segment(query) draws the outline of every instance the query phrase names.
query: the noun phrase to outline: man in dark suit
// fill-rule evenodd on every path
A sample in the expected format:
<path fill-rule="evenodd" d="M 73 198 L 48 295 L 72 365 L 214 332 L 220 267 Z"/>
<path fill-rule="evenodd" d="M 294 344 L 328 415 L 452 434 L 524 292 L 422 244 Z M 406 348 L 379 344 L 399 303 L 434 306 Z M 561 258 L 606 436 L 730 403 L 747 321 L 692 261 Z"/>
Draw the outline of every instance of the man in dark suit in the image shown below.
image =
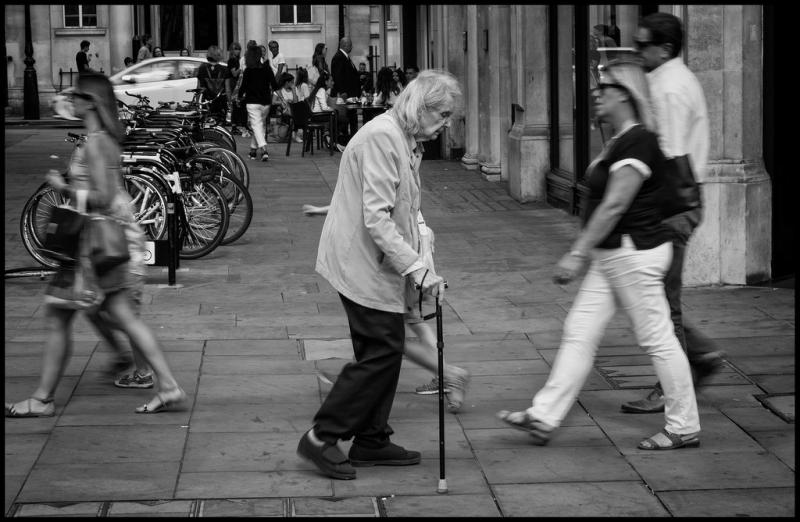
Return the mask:
<path fill-rule="evenodd" d="M 331 97 L 344 99 L 357 98 L 361 95 L 360 76 L 349 55 L 352 50 L 352 41 L 347 36 L 340 39 L 339 48 L 333 57 L 331 63 L 331 72 L 334 82 L 331 93 Z M 337 104 L 335 108 L 339 114 L 339 121 L 343 123 L 349 123 L 349 131 L 340 127 L 339 136 L 340 144 L 345 145 L 357 130 L 357 114 L 355 110 L 347 111 L 345 107 Z"/>

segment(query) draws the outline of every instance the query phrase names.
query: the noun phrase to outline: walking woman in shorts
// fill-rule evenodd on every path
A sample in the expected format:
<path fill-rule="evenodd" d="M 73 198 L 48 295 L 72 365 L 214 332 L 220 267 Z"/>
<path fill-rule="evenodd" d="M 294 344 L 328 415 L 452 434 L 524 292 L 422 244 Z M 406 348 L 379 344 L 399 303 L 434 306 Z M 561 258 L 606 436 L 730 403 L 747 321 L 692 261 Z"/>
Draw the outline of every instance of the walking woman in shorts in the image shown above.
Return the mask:
<path fill-rule="evenodd" d="M 91 264 L 82 245 L 79 260 L 74 263 L 64 263 L 46 290 L 46 315 L 50 333 L 44 349 L 39 385 L 28 399 L 5 406 L 6 417 L 27 417 L 52 416 L 56 413 L 53 400 L 56 389 L 72 354 L 72 325 L 76 312 L 75 308 L 66 304 L 63 297 L 71 294 L 71 289 L 58 282 L 73 281 L 84 262 L 84 274 L 97 274 L 97 286 L 104 298 L 98 307 L 111 319 L 129 338 L 132 346 L 137 347 L 155 374 L 157 395 L 135 411 L 139 413 L 157 413 L 186 400 L 186 395 L 177 382 L 152 331 L 134 312 L 131 295 L 128 290 L 136 285 L 128 261 L 99 274 Z M 85 144 L 76 149 L 69 166 L 68 183 L 56 169 L 48 173 L 47 180 L 56 191 L 76 201 L 79 191 L 86 194 L 87 207 L 93 212 L 129 225 L 135 220 L 129 206 L 131 201 L 123 187 L 119 165 L 120 157 L 120 142 L 124 135 L 118 116 L 113 87 L 105 75 L 94 73 L 88 73 L 78 78 L 76 87 L 72 95 L 75 115 L 83 120 L 87 137 Z"/>

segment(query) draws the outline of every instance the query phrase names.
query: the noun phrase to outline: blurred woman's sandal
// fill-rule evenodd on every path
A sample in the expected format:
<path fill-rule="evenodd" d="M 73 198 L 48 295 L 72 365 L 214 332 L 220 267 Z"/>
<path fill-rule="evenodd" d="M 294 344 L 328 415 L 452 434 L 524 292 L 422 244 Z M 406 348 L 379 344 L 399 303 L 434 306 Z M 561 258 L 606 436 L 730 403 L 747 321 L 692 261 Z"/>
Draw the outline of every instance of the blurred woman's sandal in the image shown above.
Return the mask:
<path fill-rule="evenodd" d="M 640 442 L 637 447 L 644 450 L 669 450 L 687 447 L 697 447 L 700 443 L 698 436 L 698 432 L 683 435 L 671 433 L 665 429 L 655 435 Z"/>
<path fill-rule="evenodd" d="M 5 403 L 5 417 L 50 417 L 55 415 L 54 403 L 52 398 L 43 400 L 31 397 L 31 398 L 13 404 Z"/>
<path fill-rule="evenodd" d="M 136 408 L 136 413 L 150 414 L 164 411 L 185 401 L 187 397 L 186 393 L 181 388 L 177 388 L 168 392 L 160 392 L 149 402 L 140 407 Z"/>

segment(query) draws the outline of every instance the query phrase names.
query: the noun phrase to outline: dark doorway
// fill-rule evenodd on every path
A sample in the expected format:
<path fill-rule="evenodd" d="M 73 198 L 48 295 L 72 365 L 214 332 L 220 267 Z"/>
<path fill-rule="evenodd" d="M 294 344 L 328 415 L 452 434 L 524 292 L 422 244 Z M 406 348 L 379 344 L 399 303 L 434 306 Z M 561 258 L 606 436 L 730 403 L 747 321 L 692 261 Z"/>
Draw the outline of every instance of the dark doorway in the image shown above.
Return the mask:
<path fill-rule="evenodd" d="M 776 29 L 775 6 L 770 4 L 764 5 L 763 52 L 763 104 L 763 150 L 765 167 L 771 179 L 772 187 L 772 279 L 775 280 L 793 277 L 795 272 L 794 235 L 794 218 L 792 211 L 795 197 L 793 180 L 788 174 L 784 163 L 775 159 L 775 140 L 779 138 L 775 130 L 775 117 L 774 113 L 776 92 L 775 73 L 775 54 L 776 50 L 774 39 Z"/>

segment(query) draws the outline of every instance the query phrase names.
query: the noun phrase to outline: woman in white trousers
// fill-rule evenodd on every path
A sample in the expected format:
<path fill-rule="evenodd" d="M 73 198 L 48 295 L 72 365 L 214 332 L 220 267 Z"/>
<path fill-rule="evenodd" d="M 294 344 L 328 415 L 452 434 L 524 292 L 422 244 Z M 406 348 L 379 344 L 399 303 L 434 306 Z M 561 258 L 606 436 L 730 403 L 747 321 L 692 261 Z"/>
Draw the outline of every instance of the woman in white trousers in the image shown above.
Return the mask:
<path fill-rule="evenodd" d="M 536 444 L 544 445 L 572 407 L 592 368 L 596 352 L 606 327 L 619 307 L 630 317 L 638 343 L 648 352 L 665 394 L 665 429 L 639 443 L 638 448 L 646 450 L 668 450 L 699 445 L 699 419 L 689 363 L 674 333 L 662 279 L 670 263 L 672 252 L 670 230 L 662 224 L 663 158 L 655 135 L 644 69 L 634 62 L 619 60 L 610 63 L 603 72 L 595 94 L 595 108 L 598 116 L 613 126 L 615 134 L 588 168 L 586 178 L 590 193 L 583 230 L 570 251 L 561 259 L 556 268 L 555 281 L 562 285 L 573 279 L 591 257 L 591 263 L 565 322 L 561 344 L 546 384 L 534 397 L 530 408 L 518 412 L 500 411 L 498 417 L 511 426 L 528 432 Z"/>

